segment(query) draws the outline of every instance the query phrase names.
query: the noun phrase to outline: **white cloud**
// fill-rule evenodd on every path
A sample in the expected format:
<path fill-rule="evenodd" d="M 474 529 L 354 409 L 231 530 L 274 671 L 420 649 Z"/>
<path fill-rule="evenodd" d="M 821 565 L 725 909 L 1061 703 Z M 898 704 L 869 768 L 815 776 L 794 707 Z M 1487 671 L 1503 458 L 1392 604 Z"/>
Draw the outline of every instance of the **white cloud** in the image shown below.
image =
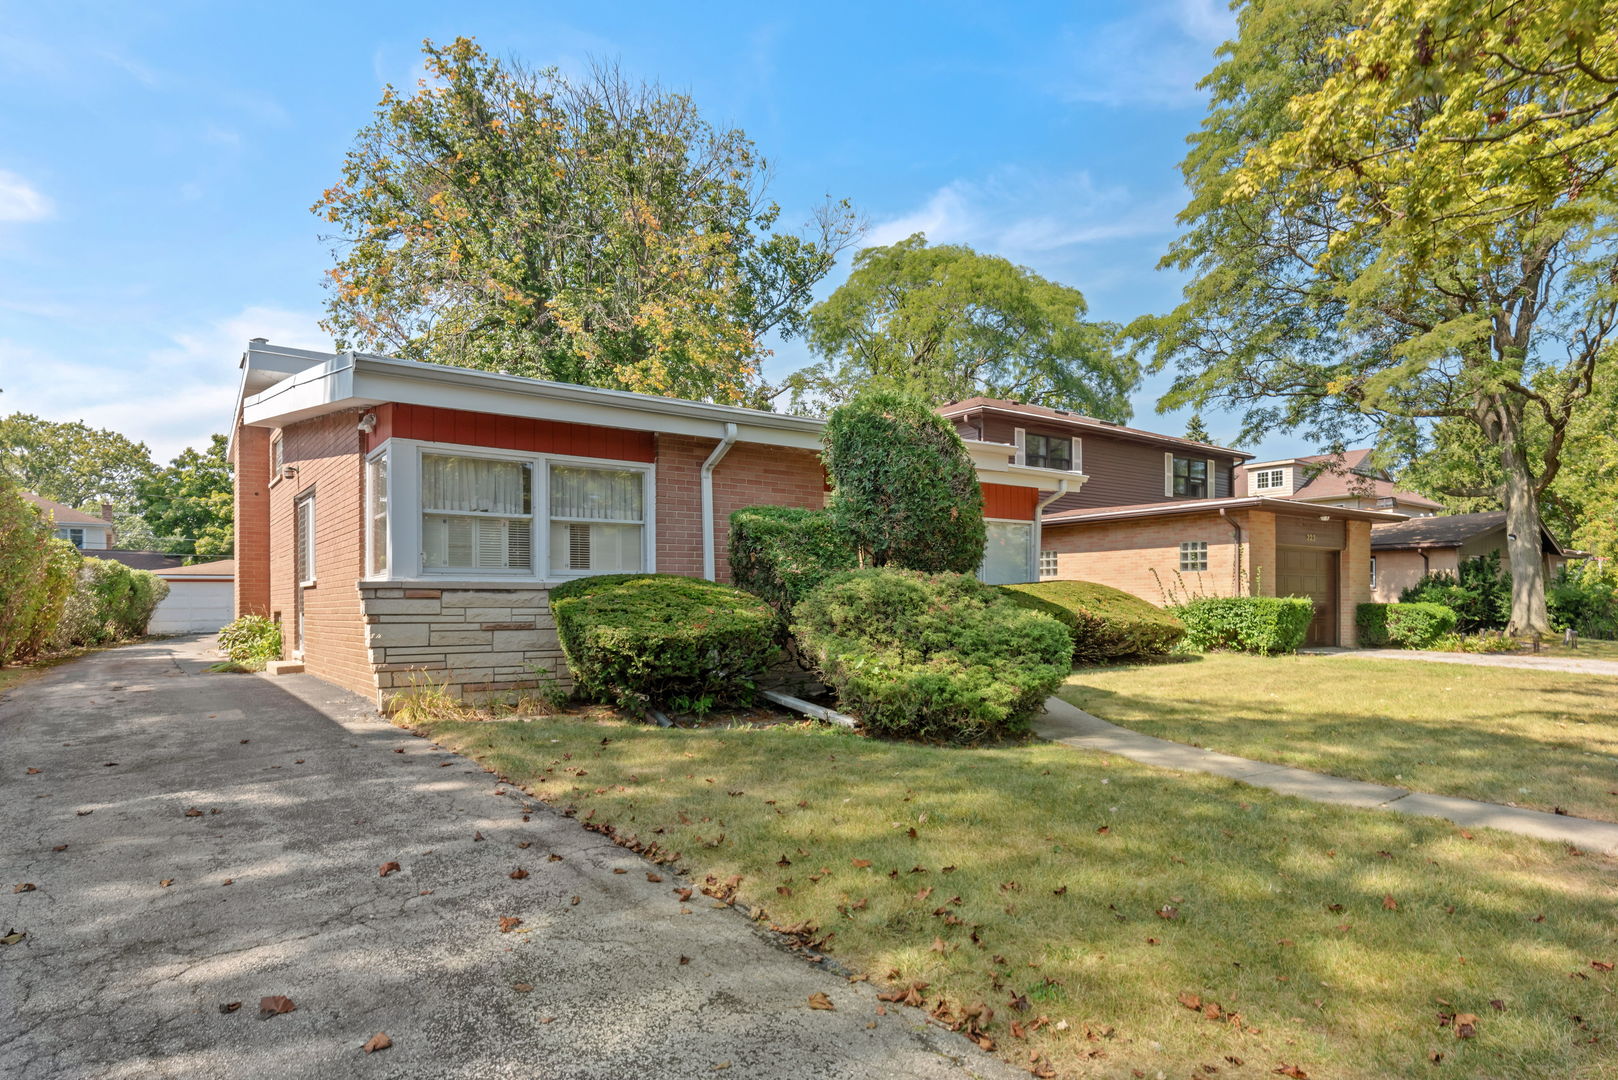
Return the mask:
<path fill-rule="evenodd" d="M 29 222 L 42 220 L 50 216 L 53 211 L 53 204 L 49 199 L 17 174 L 0 169 L 0 222 Z"/>
<path fill-rule="evenodd" d="M 1105 23 L 1095 30 L 1065 30 L 1062 36 L 1062 73 L 1053 81 L 1056 92 L 1067 100 L 1117 106 L 1173 108 L 1199 105 L 1204 99 L 1196 84 L 1214 67 L 1214 49 L 1235 34 L 1235 18 L 1222 0 L 1154 0 L 1139 6 L 1127 16 Z"/>
<path fill-rule="evenodd" d="M 965 243 L 985 253 L 1001 255 L 1020 263 L 1062 262 L 1078 249 L 1109 241 L 1171 235 L 1183 193 L 1176 191 L 1171 197 L 1144 200 L 1125 187 L 1098 187 L 1088 172 L 1054 175 L 1007 167 L 982 180 L 956 180 L 933 193 L 917 210 L 875 223 L 863 241 L 869 246 L 890 244 L 920 231 L 933 243 Z"/>
<path fill-rule="evenodd" d="M 0 371 L 6 372 L 0 404 L 6 412 L 24 411 L 57 421 L 81 420 L 95 428 L 109 428 L 149 445 L 156 461 L 166 462 L 186 446 L 203 446 L 211 433 L 227 431 L 237 388 L 239 358 L 250 338 L 260 336 L 281 345 L 329 350 L 330 340 L 318 327 L 318 314 L 265 306 L 253 306 L 201 326 L 171 334 L 166 342 L 136 353 L 93 360 L 69 360 L 37 347 L 0 339 Z"/>

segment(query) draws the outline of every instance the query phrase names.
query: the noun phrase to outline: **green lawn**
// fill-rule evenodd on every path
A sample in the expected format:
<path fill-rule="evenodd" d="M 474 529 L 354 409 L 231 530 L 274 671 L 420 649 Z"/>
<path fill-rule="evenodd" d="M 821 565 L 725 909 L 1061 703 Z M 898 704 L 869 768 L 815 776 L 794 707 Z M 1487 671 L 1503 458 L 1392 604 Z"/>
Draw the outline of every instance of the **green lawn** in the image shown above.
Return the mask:
<path fill-rule="evenodd" d="M 739 875 L 738 900 L 778 926 L 808 923 L 836 960 L 888 988 L 928 983 L 920 998 L 958 1019 L 962 1007 L 984 1001 L 995 1013 L 985 1032 L 1007 1058 L 1025 1067 L 1037 1052 L 1062 1076 L 1262 1077 L 1292 1066 L 1319 1080 L 1400 1077 L 1618 1077 L 1618 974 L 1591 964 L 1618 961 L 1618 867 L 1613 861 L 1482 829 L 1470 839 L 1447 823 L 1309 804 L 1217 778 L 1169 773 L 1104 755 L 1045 744 L 962 750 L 879 742 L 813 725 L 668 731 L 609 720 L 568 717 L 528 721 L 423 721 L 438 743 L 476 757 L 525 789 L 641 845 L 656 841 L 699 884 Z M 1440 1015 L 1476 1013 L 1476 1037 L 1460 1040 Z M 1185 994 L 1210 1012 L 1214 1020 L 1180 1003 Z"/>
<path fill-rule="evenodd" d="M 1562 646 L 1559 637 L 1542 642 L 1542 655 L 1546 655 L 1574 659 L 1607 660 L 1618 661 L 1618 641 L 1591 639 L 1580 639 L 1576 647 L 1569 649 Z M 1533 655 L 1530 648 L 1528 655 Z"/>
<path fill-rule="evenodd" d="M 1076 670 L 1060 695 L 1086 711 L 1133 730 L 1242 756 L 1432 793 L 1466 797 L 1618 821 L 1618 678 L 1437 663 L 1314 656 L 1265 657 L 1217 652 L 1179 662 Z"/>

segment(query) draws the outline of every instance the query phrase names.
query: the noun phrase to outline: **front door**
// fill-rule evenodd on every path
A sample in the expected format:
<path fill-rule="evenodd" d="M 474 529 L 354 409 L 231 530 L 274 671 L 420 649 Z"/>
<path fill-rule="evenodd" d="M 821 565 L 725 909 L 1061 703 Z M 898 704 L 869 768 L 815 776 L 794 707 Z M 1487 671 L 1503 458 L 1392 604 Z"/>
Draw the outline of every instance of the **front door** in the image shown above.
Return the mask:
<path fill-rule="evenodd" d="M 1276 596 L 1308 597 L 1314 602 L 1314 616 L 1310 624 L 1306 640 L 1309 645 L 1337 645 L 1337 616 L 1336 589 L 1338 552 L 1328 550 L 1282 547 L 1277 549 L 1277 567 Z"/>

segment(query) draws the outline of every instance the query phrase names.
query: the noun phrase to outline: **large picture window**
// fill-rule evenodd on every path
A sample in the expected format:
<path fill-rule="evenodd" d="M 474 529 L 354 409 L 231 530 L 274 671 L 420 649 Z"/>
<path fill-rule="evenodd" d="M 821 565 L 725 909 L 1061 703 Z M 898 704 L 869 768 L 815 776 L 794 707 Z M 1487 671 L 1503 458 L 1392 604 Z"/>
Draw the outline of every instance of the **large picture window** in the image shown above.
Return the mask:
<path fill-rule="evenodd" d="M 530 464 L 520 461 L 425 452 L 421 459 L 422 551 L 424 569 L 494 572 L 531 571 L 533 563 L 533 474 Z"/>
<path fill-rule="evenodd" d="M 1023 522 L 987 521 L 985 555 L 979 571 L 980 579 L 989 584 L 1025 583 L 1031 580 L 1032 524 Z"/>
<path fill-rule="evenodd" d="M 549 471 L 550 570 L 559 574 L 640 572 L 644 567 L 645 496 L 644 473 L 634 470 L 552 464 Z"/>

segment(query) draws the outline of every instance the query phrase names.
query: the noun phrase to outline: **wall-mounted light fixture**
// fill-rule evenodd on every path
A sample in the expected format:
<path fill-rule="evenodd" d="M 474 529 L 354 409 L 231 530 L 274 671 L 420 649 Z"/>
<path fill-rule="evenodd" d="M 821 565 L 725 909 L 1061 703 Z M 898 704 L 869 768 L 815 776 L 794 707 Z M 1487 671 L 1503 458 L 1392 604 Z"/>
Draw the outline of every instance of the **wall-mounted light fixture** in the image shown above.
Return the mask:
<path fill-rule="evenodd" d="M 378 418 L 374 412 L 368 412 L 358 421 L 357 428 L 361 433 L 369 434 L 375 431 L 378 422 Z"/>

